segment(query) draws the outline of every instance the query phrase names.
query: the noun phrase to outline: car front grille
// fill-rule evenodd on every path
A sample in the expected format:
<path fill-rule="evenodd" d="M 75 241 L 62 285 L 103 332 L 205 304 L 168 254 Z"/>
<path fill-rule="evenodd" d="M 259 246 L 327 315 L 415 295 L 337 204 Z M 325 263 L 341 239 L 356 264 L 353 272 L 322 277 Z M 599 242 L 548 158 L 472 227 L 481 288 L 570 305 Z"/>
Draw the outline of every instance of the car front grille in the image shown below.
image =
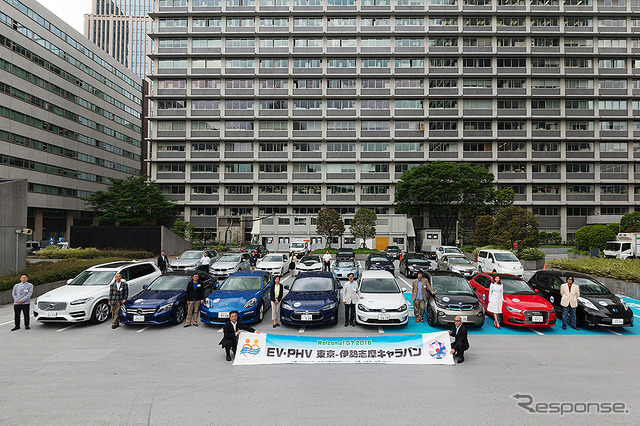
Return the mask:
<path fill-rule="evenodd" d="M 474 309 L 472 304 L 462 304 L 464 305 L 456 304 L 449 304 L 448 306 L 447 304 L 447 309 L 455 311 L 466 311 Z"/>
<path fill-rule="evenodd" d="M 37 307 L 41 310 L 48 311 L 59 311 L 64 310 L 68 307 L 66 302 L 39 302 Z"/>
<path fill-rule="evenodd" d="M 401 310 L 399 309 L 369 309 L 369 312 L 401 312 Z"/>
<path fill-rule="evenodd" d="M 526 323 L 531 324 L 547 324 L 548 322 L 549 312 L 545 311 L 526 311 L 522 312 L 524 313 Z M 532 319 L 533 316 L 542 316 L 544 321 L 540 322 L 533 322 Z"/>
<path fill-rule="evenodd" d="M 156 312 L 156 308 L 147 308 L 143 309 L 135 308 L 129 308 L 131 309 L 127 309 L 127 314 L 134 315 L 144 315 L 153 314 Z"/>

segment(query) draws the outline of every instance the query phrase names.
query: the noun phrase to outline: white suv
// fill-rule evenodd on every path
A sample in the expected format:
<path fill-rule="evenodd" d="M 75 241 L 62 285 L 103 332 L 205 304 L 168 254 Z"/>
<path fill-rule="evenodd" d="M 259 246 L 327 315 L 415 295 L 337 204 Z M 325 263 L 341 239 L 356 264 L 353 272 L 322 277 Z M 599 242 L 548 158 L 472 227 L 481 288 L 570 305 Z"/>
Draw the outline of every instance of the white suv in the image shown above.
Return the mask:
<path fill-rule="evenodd" d="M 114 279 L 116 273 L 120 273 L 122 277 L 128 284 L 128 294 L 130 299 L 142 290 L 144 285 L 148 285 L 162 273 L 153 262 L 122 261 L 93 266 L 87 269 L 74 278 L 67 281 L 68 284 L 48 292 L 37 298 L 34 308 L 34 317 L 40 322 L 80 322 L 89 320 L 95 323 L 100 323 L 106 321 L 110 314 L 108 302 L 110 284 Z"/>
<path fill-rule="evenodd" d="M 524 271 L 522 264 L 512 252 L 505 250 L 480 250 L 477 257 L 478 267 L 479 272 L 488 272 L 505 273 L 523 277 Z"/>

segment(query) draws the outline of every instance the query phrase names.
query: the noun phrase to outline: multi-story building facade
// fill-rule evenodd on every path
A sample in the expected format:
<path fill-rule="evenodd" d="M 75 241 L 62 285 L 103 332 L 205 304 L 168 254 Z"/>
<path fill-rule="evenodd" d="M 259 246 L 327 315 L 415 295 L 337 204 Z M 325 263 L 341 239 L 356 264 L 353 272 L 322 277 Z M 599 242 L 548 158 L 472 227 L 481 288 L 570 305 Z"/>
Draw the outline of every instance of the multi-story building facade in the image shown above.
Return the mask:
<path fill-rule="evenodd" d="M 28 216 L 25 220 L 34 231 L 33 239 L 67 238 L 70 225 L 86 225 L 91 223 L 91 217 L 83 198 L 96 191 L 106 189 L 109 178 L 123 178 L 140 174 L 141 154 L 141 79 L 89 41 L 34 0 L 1 0 L 0 5 L 0 161 L 0 179 L 28 179 Z"/>
<path fill-rule="evenodd" d="M 609 223 L 632 209 L 640 199 L 640 186 L 634 183 L 640 172 L 640 142 L 633 141 L 640 133 L 640 32 L 640 1 L 634 0 L 171 0 L 155 6 L 153 94 L 152 178 L 161 184 L 166 194 L 184 208 L 184 216 L 200 229 L 215 229 L 221 216 L 313 213 L 327 205 L 348 213 L 360 206 L 374 207 L 379 213 L 394 213 L 394 186 L 403 171 L 428 161 L 466 161 L 484 166 L 496 176 L 497 185 L 514 188 L 517 204 L 533 210 L 543 230 L 560 232 L 569 240 L 578 228 L 588 223 Z"/>

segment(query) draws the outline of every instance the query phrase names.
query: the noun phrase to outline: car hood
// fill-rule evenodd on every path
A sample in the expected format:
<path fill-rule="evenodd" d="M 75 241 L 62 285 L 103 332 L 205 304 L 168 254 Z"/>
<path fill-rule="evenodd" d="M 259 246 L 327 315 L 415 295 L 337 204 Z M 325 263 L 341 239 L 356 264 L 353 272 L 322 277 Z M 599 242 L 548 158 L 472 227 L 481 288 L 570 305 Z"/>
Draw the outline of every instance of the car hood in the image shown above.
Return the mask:
<path fill-rule="evenodd" d="M 283 301 L 288 303 L 296 310 L 319 310 L 326 305 L 338 301 L 335 293 L 331 291 L 327 291 L 325 292 L 289 292 Z"/>
<path fill-rule="evenodd" d="M 357 270 L 359 266 L 355 265 L 353 266 L 348 266 L 334 267 L 333 269 L 336 271 L 350 271 Z"/>
<path fill-rule="evenodd" d="M 436 294 L 436 298 L 439 303 L 448 305 L 455 304 L 453 305 L 462 304 L 474 304 L 479 302 L 476 296 L 459 295 L 441 294 Z"/>
<path fill-rule="evenodd" d="M 283 262 L 281 261 L 277 262 L 259 262 L 257 265 L 257 267 L 271 268 L 275 268 L 280 267 L 283 265 Z"/>
<path fill-rule="evenodd" d="M 622 313 L 626 311 L 621 301 L 618 297 L 611 293 L 606 295 L 581 295 L 581 297 L 590 301 L 597 307 L 600 311 L 608 313 L 617 314 Z M 582 305 L 582 304 L 579 300 L 578 303 Z M 613 310 L 616 308 L 617 312 Z"/>
<path fill-rule="evenodd" d="M 90 297 L 107 296 L 109 292 L 109 285 L 90 286 L 68 285 L 63 286 L 50 291 L 37 298 L 39 302 L 43 301 L 70 302 L 77 299 Z"/>
<path fill-rule="evenodd" d="M 208 297 L 211 301 L 211 310 L 214 311 L 218 310 L 227 311 L 236 309 L 238 310 L 243 309 L 244 304 L 253 297 L 260 298 L 260 291 L 235 291 L 217 290 Z"/>
<path fill-rule="evenodd" d="M 225 268 L 225 269 L 237 267 L 240 264 L 237 262 L 217 262 L 212 265 L 213 268 Z"/>
<path fill-rule="evenodd" d="M 128 308 L 157 307 L 164 304 L 176 301 L 178 299 L 186 295 L 186 290 L 144 290 L 133 297 L 124 304 Z"/>
<path fill-rule="evenodd" d="M 201 262 L 200 261 L 199 259 L 176 259 L 172 261 L 170 261 L 170 265 L 179 266 L 184 266 L 195 265 Z"/>
<path fill-rule="evenodd" d="M 511 306 L 519 309 L 528 310 L 549 310 L 553 309 L 552 304 L 541 296 L 537 294 L 533 295 L 509 295 L 505 294 L 503 297 L 505 303 Z"/>
<path fill-rule="evenodd" d="M 395 309 L 399 308 L 403 304 L 407 302 L 402 293 L 361 293 L 362 299 L 360 299 L 360 303 L 366 306 L 371 309 Z"/>
<path fill-rule="evenodd" d="M 297 265 L 299 269 L 308 269 L 322 267 L 322 264 L 319 262 L 307 262 L 305 263 L 298 263 L 298 265 Z"/>
<path fill-rule="evenodd" d="M 393 262 L 387 261 L 369 261 L 369 265 L 372 266 L 393 266 L 394 264 Z"/>
<path fill-rule="evenodd" d="M 424 270 L 431 269 L 431 264 L 413 263 L 409 262 L 407 263 L 410 269 L 411 268 L 420 270 Z"/>

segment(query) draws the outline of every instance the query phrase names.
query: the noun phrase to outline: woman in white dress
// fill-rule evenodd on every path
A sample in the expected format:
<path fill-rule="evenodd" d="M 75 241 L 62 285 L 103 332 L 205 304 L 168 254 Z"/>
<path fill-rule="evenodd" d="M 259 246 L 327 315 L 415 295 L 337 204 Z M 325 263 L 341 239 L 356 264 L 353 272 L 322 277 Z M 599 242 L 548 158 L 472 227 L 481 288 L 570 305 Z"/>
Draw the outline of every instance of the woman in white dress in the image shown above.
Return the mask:
<path fill-rule="evenodd" d="M 500 328 L 499 319 L 498 321 L 499 316 L 502 312 L 503 298 L 503 286 L 501 282 L 500 276 L 496 276 L 490 286 L 489 293 L 489 302 L 487 307 L 487 311 L 493 314 L 494 318 L 494 325 L 496 328 Z"/>

